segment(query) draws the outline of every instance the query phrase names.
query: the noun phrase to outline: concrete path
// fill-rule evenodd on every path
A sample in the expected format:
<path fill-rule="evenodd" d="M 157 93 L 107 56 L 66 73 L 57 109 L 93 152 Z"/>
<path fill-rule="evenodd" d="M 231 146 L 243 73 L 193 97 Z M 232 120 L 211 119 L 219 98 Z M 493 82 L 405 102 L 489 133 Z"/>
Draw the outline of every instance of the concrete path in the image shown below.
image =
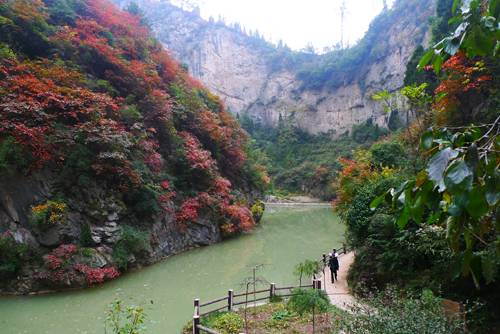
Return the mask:
<path fill-rule="evenodd" d="M 339 255 L 339 262 L 338 281 L 332 284 L 330 277 L 331 277 L 328 265 L 325 269 L 325 278 L 323 278 L 323 274 L 321 272 L 321 283 L 324 289 L 328 295 L 332 304 L 340 308 L 345 310 L 349 310 L 349 306 L 353 306 L 356 302 L 355 298 L 350 294 L 348 287 L 347 280 L 347 276 L 349 269 L 352 264 L 354 260 L 354 252 L 348 252 L 350 253 Z"/>

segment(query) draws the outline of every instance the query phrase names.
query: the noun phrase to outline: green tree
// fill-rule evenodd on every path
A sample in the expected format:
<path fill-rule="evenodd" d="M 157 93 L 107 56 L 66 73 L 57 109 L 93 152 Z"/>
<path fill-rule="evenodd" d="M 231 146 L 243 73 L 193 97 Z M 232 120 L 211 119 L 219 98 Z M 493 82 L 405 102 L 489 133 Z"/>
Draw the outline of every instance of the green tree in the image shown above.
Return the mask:
<path fill-rule="evenodd" d="M 295 266 L 294 271 L 294 275 L 298 277 L 299 279 L 299 286 L 302 286 L 302 278 L 305 276 L 310 278 L 314 275 L 318 273 L 320 269 L 320 266 L 318 261 L 310 260 L 304 260 L 306 261 L 300 263 Z"/>

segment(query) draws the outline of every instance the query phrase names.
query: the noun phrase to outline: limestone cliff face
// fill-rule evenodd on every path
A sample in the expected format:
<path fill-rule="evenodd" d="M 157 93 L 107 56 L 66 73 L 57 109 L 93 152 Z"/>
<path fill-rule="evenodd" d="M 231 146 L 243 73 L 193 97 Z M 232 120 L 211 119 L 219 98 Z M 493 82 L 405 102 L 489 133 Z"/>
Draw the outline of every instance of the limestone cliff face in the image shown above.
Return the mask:
<path fill-rule="evenodd" d="M 144 10 L 153 30 L 159 39 L 179 61 L 187 65 L 191 73 L 224 99 L 228 107 L 235 113 L 248 113 L 268 125 L 276 125 L 280 117 L 293 117 L 298 126 L 311 133 L 326 132 L 332 130 L 339 135 L 351 130 L 352 126 L 371 118 L 380 125 L 386 125 L 387 119 L 380 105 L 371 100 L 372 94 L 384 89 L 394 91 L 402 87 L 407 63 L 417 46 L 425 44 L 428 39 L 428 18 L 434 14 L 435 0 L 402 0 L 395 3 L 395 10 L 400 6 L 404 6 L 388 25 L 389 29 L 377 35 L 373 44 L 381 56 L 361 65 L 358 71 L 340 87 L 317 90 L 304 90 L 294 70 L 289 69 L 273 70 L 268 61 L 268 48 L 256 46 L 251 37 L 222 24 L 204 21 L 196 12 L 186 12 L 164 1 L 143 0 L 138 2 Z M 319 60 L 324 56 L 316 56 Z"/>

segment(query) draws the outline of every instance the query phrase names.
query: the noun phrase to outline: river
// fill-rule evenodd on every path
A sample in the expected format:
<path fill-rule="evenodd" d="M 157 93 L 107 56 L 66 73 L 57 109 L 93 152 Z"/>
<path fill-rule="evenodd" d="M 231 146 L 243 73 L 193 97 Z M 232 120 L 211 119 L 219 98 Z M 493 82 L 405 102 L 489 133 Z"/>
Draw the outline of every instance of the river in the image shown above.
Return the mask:
<path fill-rule="evenodd" d="M 192 305 L 194 297 L 198 297 L 202 302 L 215 297 L 224 296 L 229 288 L 241 291 L 241 282 L 251 274 L 251 266 L 258 264 L 265 264 L 257 275 L 278 285 L 297 283 L 292 273 L 294 265 L 306 259 L 319 258 L 322 253 L 342 243 L 344 229 L 331 209 L 318 207 L 271 207 L 267 209 L 260 226 L 251 233 L 213 246 L 196 249 L 170 258 L 158 264 L 127 274 L 115 281 L 96 287 L 80 291 L 38 296 L 8 297 L 0 298 L 0 334 L 7 334 L 103 334 L 105 313 L 108 304 L 119 297 L 124 303 L 144 306 L 148 319 L 147 324 L 149 334 L 177 334 L 193 313 Z"/>

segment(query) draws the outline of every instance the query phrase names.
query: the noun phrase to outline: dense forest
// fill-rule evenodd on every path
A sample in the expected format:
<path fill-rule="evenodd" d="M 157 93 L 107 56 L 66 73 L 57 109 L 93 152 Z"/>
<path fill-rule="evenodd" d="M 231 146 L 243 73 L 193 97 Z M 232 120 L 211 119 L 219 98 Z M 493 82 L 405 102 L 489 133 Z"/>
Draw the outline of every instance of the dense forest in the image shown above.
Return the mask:
<path fill-rule="evenodd" d="M 211 243 L 252 228 L 263 211 L 259 203 L 251 209 L 268 182 L 265 170 L 248 158 L 248 137 L 218 99 L 187 73 L 150 34 L 134 7 L 122 12 L 107 0 L 1 0 L 0 5 L 0 213 L 0 285 L 7 290 L 25 292 L 39 289 L 89 285 L 114 278 L 133 264 L 147 263 L 196 245 Z"/>

